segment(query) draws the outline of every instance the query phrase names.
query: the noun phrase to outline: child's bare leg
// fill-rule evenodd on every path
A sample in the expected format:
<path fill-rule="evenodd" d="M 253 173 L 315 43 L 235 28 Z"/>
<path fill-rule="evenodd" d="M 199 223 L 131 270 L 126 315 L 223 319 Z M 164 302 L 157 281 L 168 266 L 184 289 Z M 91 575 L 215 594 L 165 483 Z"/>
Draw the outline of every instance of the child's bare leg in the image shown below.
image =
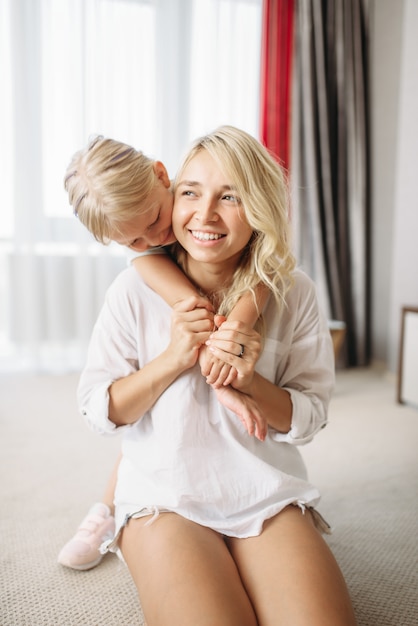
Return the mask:
<path fill-rule="evenodd" d="M 90 509 L 78 528 L 75 534 L 63 547 L 58 556 L 58 562 L 63 565 L 72 569 L 83 570 L 91 569 L 99 564 L 103 557 L 99 550 L 100 546 L 106 539 L 110 539 L 113 535 L 115 530 L 114 511 L 114 496 L 117 478 L 118 469 L 122 454 L 120 453 L 110 475 L 104 492 L 102 501 L 94 504 Z"/>
<path fill-rule="evenodd" d="M 117 479 L 118 470 L 120 462 L 122 457 L 122 453 L 120 452 L 107 482 L 103 496 L 102 502 L 108 506 L 112 515 L 114 515 L 114 497 Z"/>
<path fill-rule="evenodd" d="M 259 536 L 246 539 L 232 538 L 227 541 L 257 615 L 259 626 L 339 626 L 355 626 L 356 622 L 350 598 L 341 572 L 326 542 L 314 526 L 311 514 L 307 511 L 303 514 L 299 507 L 290 506 L 264 524 L 263 532 Z"/>

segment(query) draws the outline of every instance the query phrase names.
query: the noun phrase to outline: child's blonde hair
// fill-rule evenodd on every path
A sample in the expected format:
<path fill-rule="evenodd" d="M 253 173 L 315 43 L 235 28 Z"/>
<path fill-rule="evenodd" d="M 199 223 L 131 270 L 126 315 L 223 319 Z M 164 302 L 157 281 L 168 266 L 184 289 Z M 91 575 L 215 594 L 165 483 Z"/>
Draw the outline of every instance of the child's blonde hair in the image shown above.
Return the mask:
<path fill-rule="evenodd" d="M 202 150 L 206 150 L 215 159 L 234 187 L 241 203 L 241 208 L 248 223 L 253 230 L 253 234 L 243 253 L 241 262 L 235 273 L 231 287 L 228 286 L 219 312 L 227 315 L 241 296 L 248 291 L 254 292 L 254 288 L 261 282 L 268 286 L 281 306 L 284 302 L 286 293 L 292 281 L 292 272 L 295 267 L 295 259 L 291 250 L 289 216 L 289 199 L 287 179 L 281 166 L 262 144 L 246 132 L 231 126 L 221 126 L 211 133 L 195 141 L 180 167 L 176 177 L 175 187 L 188 163 Z M 178 259 L 182 263 L 182 254 Z"/>
<path fill-rule="evenodd" d="M 99 136 L 90 140 L 86 147 L 74 154 L 65 174 L 64 185 L 69 195 L 69 200 L 75 214 L 99 242 L 107 244 L 118 229 L 119 225 L 135 217 L 138 213 L 139 206 L 147 199 L 157 181 L 154 169 L 154 161 L 127 144 Z"/>

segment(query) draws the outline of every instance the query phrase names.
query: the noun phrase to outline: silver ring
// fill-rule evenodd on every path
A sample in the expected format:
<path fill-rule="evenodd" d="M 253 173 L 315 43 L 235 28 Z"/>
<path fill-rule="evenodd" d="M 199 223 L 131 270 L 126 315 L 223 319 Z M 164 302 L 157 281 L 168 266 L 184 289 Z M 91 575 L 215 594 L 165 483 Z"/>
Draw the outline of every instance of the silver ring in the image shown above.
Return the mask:
<path fill-rule="evenodd" d="M 238 356 L 240 358 L 242 358 L 243 357 L 245 348 L 243 344 L 240 344 L 241 350 Z"/>

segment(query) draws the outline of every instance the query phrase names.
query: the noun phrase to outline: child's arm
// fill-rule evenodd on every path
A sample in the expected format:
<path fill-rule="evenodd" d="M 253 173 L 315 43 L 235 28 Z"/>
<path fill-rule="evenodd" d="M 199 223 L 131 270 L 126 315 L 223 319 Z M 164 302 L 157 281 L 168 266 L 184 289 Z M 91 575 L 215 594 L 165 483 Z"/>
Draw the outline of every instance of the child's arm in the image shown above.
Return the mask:
<path fill-rule="evenodd" d="M 197 290 L 182 271 L 167 254 L 147 254 L 133 258 L 132 263 L 145 282 L 172 307 L 178 302 L 192 296 L 197 297 L 196 306 L 213 310 L 212 306 L 208 300 L 200 295 Z M 269 292 L 268 288 L 262 284 L 255 287 L 255 304 L 253 295 L 249 293 L 240 298 L 228 317 L 228 321 L 241 321 L 253 327 L 266 303 Z M 203 345 L 199 357 L 202 374 L 206 377 L 207 382 L 217 388 L 228 385 L 236 378 L 237 372 L 234 368 L 214 357 Z M 218 317 L 218 327 L 226 319 Z"/>
<path fill-rule="evenodd" d="M 256 304 L 252 293 L 247 293 L 240 298 L 228 317 L 228 321 L 241 321 L 253 328 L 261 312 L 266 304 L 269 293 L 269 289 L 263 284 L 260 284 L 255 287 L 255 296 Z"/>
<path fill-rule="evenodd" d="M 192 296 L 198 298 L 196 306 L 213 310 L 213 308 L 208 299 L 202 297 L 180 268 L 176 264 L 167 254 L 147 254 L 145 255 L 136 257 L 132 260 L 132 264 L 149 287 L 150 287 L 157 293 L 172 307 L 177 303 Z"/>

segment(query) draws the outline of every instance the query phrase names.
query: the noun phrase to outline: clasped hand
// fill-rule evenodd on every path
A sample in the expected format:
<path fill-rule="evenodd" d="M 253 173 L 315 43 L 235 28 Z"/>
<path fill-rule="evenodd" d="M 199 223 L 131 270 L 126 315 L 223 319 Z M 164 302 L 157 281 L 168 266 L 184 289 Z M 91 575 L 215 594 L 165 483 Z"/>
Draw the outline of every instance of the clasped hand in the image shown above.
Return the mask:
<path fill-rule="evenodd" d="M 218 328 L 210 336 L 205 345 L 208 350 L 215 358 L 215 362 L 211 365 L 207 380 L 215 390 L 218 400 L 237 415 L 244 425 L 250 435 L 255 435 L 261 442 L 265 439 L 267 432 L 267 422 L 260 412 L 257 405 L 251 396 L 251 387 L 254 377 L 255 365 L 260 355 L 261 349 L 261 336 L 249 326 L 237 321 L 230 321 L 215 315 L 215 323 Z M 221 383 L 223 375 L 226 379 Z M 206 372 L 202 368 L 202 373 Z"/>
<path fill-rule="evenodd" d="M 264 440 L 267 432 L 267 422 L 261 415 L 251 395 L 251 386 L 254 376 L 254 369 L 261 351 L 261 336 L 249 326 L 237 321 L 229 322 L 225 317 L 214 316 L 211 306 L 205 301 L 195 296 L 176 304 L 173 310 L 170 348 L 173 355 L 178 361 L 181 371 L 194 367 L 198 359 L 207 383 L 213 387 L 219 401 L 238 416 L 250 435 L 255 435 L 259 440 Z"/>
<path fill-rule="evenodd" d="M 254 329 L 239 321 L 228 321 L 225 317 L 215 316 L 215 324 L 217 328 L 210 336 L 205 343 L 209 351 L 217 360 L 201 372 L 207 377 L 207 382 L 215 388 L 230 384 L 236 389 L 245 393 L 249 393 L 254 374 L 255 365 L 259 358 L 261 350 L 261 337 Z M 224 374 L 226 379 L 221 382 Z M 229 367 L 229 372 L 225 375 Z"/>

